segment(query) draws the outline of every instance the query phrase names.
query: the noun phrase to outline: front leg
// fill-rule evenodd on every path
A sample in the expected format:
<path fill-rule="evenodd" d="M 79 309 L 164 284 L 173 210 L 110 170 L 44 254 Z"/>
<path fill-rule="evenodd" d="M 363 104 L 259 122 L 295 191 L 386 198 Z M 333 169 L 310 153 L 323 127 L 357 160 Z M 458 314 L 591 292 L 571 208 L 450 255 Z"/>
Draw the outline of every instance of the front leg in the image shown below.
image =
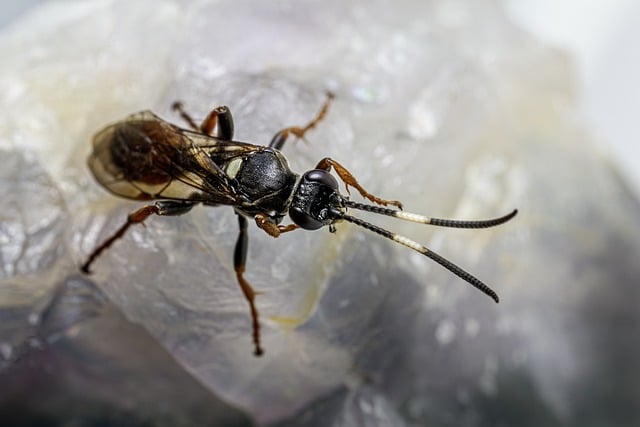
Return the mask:
<path fill-rule="evenodd" d="M 254 218 L 258 227 L 265 231 L 269 235 L 276 238 L 280 236 L 280 234 L 298 229 L 300 227 L 296 224 L 282 225 L 277 225 L 272 222 L 267 215 L 259 213 L 260 214 L 256 214 Z"/>
<path fill-rule="evenodd" d="M 373 195 L 365 190 L 357 181 L 353 175 L 349 171 L 336 161 L 328 157 L 323 159 L 316 165 L 316 169 L 322 169 L 328 171 L 333 167 L 338 175 L 344 183 L 346 187 L 347 193 L 349 193 L 349 186 L 351 186 L 358 190 L 363 197 L 373 202 L 383 206 L 392 205 L 402 209 L 402 203 L 394 200 L 385 200 Z"/>

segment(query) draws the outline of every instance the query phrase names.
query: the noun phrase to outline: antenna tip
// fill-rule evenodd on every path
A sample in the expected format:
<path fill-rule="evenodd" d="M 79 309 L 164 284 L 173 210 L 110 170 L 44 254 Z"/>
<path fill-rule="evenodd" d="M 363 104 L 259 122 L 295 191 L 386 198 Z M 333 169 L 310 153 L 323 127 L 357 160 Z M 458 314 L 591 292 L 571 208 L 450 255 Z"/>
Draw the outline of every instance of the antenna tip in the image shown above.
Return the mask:
<path fill-rule="evenodd" d="M 499 303 L 500 299 L 498 295 L 492 290 L 490 290 L 484 293 L 488 294 L 487 295 L 495 301 L 495 303 Z"/>

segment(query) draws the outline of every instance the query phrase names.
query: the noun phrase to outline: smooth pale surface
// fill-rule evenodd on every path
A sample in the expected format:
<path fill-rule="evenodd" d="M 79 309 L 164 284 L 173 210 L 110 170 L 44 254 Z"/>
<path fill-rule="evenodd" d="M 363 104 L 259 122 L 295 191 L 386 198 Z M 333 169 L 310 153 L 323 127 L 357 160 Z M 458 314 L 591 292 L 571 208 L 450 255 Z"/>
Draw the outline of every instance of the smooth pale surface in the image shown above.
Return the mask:
<path fill-rule="evenodd" d="M 541 39 L 570 52 L 576 69 L 576 78 L 581 87 L 579 111 L 584 114 L 589 126 L 603 146 L 609 147 L 618 164 L 622 174 L 628 179 L 636 195 L 640 194 L 640 169 L 637 162 L 640 157 L 640 147 L 637 143 L 637 136 L 640 132 L 640 126 L 636 113 L 640 108 L 640 52 L 634 47 L 640 36 L 640 3 L 634 0 L 566 0 L 560 3 L 553 0 L 505 0 L 504 4 L 515 21 Z"/>
<path fill-rule="evenodd" d="M 237 224 L 231 208 L 199 208 L 180 218 L 150 218 L 146 227 L 137 227 L 94 264 L 94 281 L 129 319 L 144 326 L 186 369 L 219 396 L 247 410 L 260 424 L 280 420 L 286 425 L 400 425 L 409 423 L 444 425 L 585 425 L 584 421 L 630 425 L 637 419 L 638 378 L 625 374 L 637 368 L 638 293 L 639 207 L 575 117 L 572 73 L 563 54 L 546 48 L 511 25 L 494 2 L 441 1 L 352 4 L 339 1 L 262 3 L 245 1 L 191 2 L 113 1 L 48 3 L 5 32 L 0 42 L 4 60 L 0 66 L 0 100 L 7 114 L 0 116 L 0 148 L 29 153 L 47 170 L 68 211 L 61 240 L 72 251 L 61 263 L 77 264 L 139 204 L 116 199 L 95 185 L 84 164 L 92 134 L 105 124 L 149 107 L 171 121 L 181 122 L 167 107 L 179 98 L 198 120 L 219 103 L 229 105 L 235 115 L 237 139 L 266 144 L 281 127 L 303 124 L 318 111 L 327 88 L 337 94 L 328 117 L 302 142 L 292 142 L 284 148 L 293 170 L 302 172 L 327 155 L 347 166 L 367 189 L 382 197 L 402 200 L 409 211 L 462 219 L 492 218 L 519 207 L 517 219 L 494 230 L 447 230 L 367 216 L 370 220 L 418 240 L 485 280 L 502 297 L 499 305 L 420 255 L 347 224 L 338 224 L 338 232 L 294 232 L 275 240 L 252 226 L 247 278 L 258 290 L 266 356 L 257 360 L 251 353 L 249 311 L 235 281 L 231 262 Z M 31 210 L 40 206 L 36 198 L 20 192 L 19 203 Z"/>

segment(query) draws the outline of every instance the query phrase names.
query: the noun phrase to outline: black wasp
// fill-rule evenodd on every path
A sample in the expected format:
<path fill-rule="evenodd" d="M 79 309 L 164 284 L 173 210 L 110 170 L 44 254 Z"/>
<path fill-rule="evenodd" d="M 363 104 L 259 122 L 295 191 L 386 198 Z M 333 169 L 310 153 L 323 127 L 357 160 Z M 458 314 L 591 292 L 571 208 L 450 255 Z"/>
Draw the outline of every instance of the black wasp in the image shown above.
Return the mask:
<path fill-rule="evenodd" d="M 86 274 L 97 257 L 123 235 L 132 224 L 141 223 L 152 215 L 183 215 L 199 203 L 210 206 L 226 205 L 234 208 L 239 222 L 239 233 L 234 252 L 234 267 L 238 283 L 250 306 L 255 354 L 262 355 L 259 315 L 255 303 L 256 293 L 244 277 L 248 245 L 247 218 L 253 219 L 258 227 L 273 237 L 298 229 L 315 230 L 327 225 L 333 233 L 337 222 L 348 221 L 410 248 L 436 261 L 498 302 L 498 295 L 481 281 L 444 258 L 414 241 L 347 214 L 347 207 L 419 223 L 458 228 L 485 228 L 501 224 L 516 216 L 517 210 L 499 218 L 477 221 L 464 221 L 440 219 L 404 212 L 400 202 L 379 198 L 367 192 L 347 169 L 329 157 L 321 159 L 315 168 L 299 176 L 292 172 L 281 150 L 289 137 L 302 138 L 326 116 L 333 95 L 330 94 L 317 115 L 306 126 L 286 128 L 276 133 L 268 146 L 233 141 L 234 123 L 230 110 L 225 106 L 214 108 L 199 127 L 178 102 L 172 106 L 190 126 L 191 130 L 180 128 L 165 121 L 148 111 L 135 114 L 98 132 L 93 139 L 93 151 L 88 160 L 88 165 L 98 182 L 115 195 L 136 200 L 158 200 L 129 214 L 126 221 L 116 232 L 93 251 L 81 268 Z M 348 190 L 351 186 L 375 205 L 357 203 L 339 193 L 337 179 L 331 174 L 332 168 Z M 294 223 L 286 225 L 280 225 L 287 214 Z"/>

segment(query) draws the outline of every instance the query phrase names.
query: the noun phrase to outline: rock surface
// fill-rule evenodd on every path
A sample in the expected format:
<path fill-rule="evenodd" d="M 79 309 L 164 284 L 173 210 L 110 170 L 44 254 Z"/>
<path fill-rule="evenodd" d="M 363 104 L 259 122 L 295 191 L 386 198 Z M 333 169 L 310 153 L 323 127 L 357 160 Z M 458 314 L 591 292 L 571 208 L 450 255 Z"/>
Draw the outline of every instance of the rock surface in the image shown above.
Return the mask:
<path fill-rule="evenodd" d="M 216 105 L 227 104 L 234 113 L 237 139 L 264 145 L 285 126 L 303 124 L 315 114 L 329 89 L 337 96 L 326 119 L 301 142 L 288 143 L 284 150 L 293 170 L 302 173 L 327 155 L 347 166 L 368 190 L 383 197 L 402 200 L 407 210 L 435 216 L 472 219 L 499 216 L 516 207 L 521 211 L 514 221 L 492 230 L 449 230 L 365 217 L 418 240 L 484 280 L 502 296 L 499 306 L 428 259 L 348 224 L 339 224 L 337 232 L 295 232 L 274 240 L 252 226 L 247 277 L 258 291 L 267 355 L 258 359 L 251 354 L 249 311 L 236 283 L 231 260 L 238 227 L 231 208 L 197 208 L 183 217 L 150 219 L 144 227 L 137 227 L 94 264 L 93 280 L 102 298 L 151 335 L 178 363 L 216 396 L 243 409 L 259 423 L 302 426 L 399 425 L 477 426 L 634 425 L 639 422 L 640 377 L 628 374 L 638 369 L 640 215 L 639 205 L 574 113 L 573 75 L 567 58 L 512 26 L 494 1 L 366 2 L 137 1 L 48 2 L 4 31 L 0 40 L 4 60 L 0 66 L 0 145 L 3 161 L 0 195 L 9 202 L 1 213 L 0 355 L 5 373 L 17 372 L 15 352 L 29 342 L 31 328 L 40 327 L 43 311 L 89 251 L 116 228 L 139 204 L 113 198 L 93 181 L 85 165 L 93 132 L 138 110 L 151 109 L 172 122 L 181 123 L 168 106 L 180 99 L 198 120 Z M 70 325 L 83 325 L 105 314 L 78 310 Z M 111 340 L 116 329 L 95 328 L 93 340 Z M 117 393 L 105 388 L 104 402 L 118 402 Z M 67 345 L 83 346 L 72 334 Z M 114 352 L 115 363 L 127 353 Z"/>

